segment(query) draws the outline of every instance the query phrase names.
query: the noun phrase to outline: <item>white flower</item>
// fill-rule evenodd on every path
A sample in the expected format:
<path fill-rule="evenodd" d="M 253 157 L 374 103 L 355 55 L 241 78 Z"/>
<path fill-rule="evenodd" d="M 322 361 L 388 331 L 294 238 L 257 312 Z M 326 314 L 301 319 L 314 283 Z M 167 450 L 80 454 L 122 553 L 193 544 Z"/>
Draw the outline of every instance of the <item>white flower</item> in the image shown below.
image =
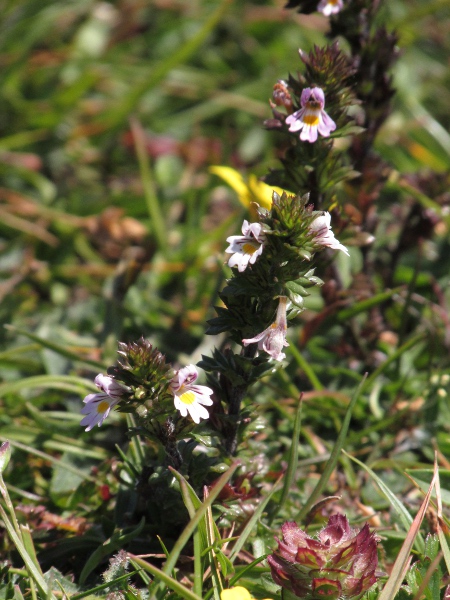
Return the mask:
<path fill-rule="evenodd" d="M 343 6 L 343 0 L 321 0 L 317 7 L 317 11 L 322 12 L 326 16 L 330 16 L 330 15 L 339 13 Z"/>
<path fill-rule="evenodd" d="M 242 342 L 246 346 L 252 343 L 258 343 L 258 349 L 267 352 L 273 359 L 281 361 L 285 358 L 285 353 L 282 352 L 282 348 L 289 345 L 286 339 L 287 324 L 286 313 L 287 298 L 284 295 L 279 298 L 279 303 L 275 322 L 262 332 L 253 338 L 249 339 L 243 339 Z"/>
<path fill-rule="evenodd" d="M 315 233 L 314 242 L 319 245 L 342 251 L 346 254 L 349 255 L 347 248 L 336 239 L 331 229 L 331 216 L 329 212 L 324 212 L 324 214 L 318 216 L 310 225 L 310 232 Z"/>
<path fill-rule="evenodd" d="M 100 427 L 109 414 L 112 408 L 114 408 L 128 390 L 128 389 L 116 381 L 111 377 L 100 374 L 95 377 L 95 384 L 101 391 L 101 393 L 88 394 L 83 401 L 86 405 L 82 408 L 81 413 L 85 415 L 80 424 L 82 426 L 87 425 L 85 431 L 90 431 L 96 424 Z"/>
<path fill-rule="evenodd" d="M 201 419 L 207 419 L 209 415 L 208 411 L 203 405 L 209 406 L 213 404 L 212 400 L 209 396 L 214 392 L 210 388 L 200 385 L 193 385 L 198 377 L 197 368 L 193 365 L 189 365 L 177 371 L 170 385 L 170 389 L 174 395 L 174 404 L 176 409 L 180 411 L 181 414 L 184 418 L 189 413 L 194 422 L 198 424 Z"/>
<path fill-rule="evenodd" d="M 264 235 L 261 224 L 257 223 L 250 224 L 245 219 L 242 226 L 242 236 L 231 236 L 226 239 L 230 246 L 224 251 L 233 254 L 227 262 L 230 267 L 237 267 L 239 272 L 243 272 L 249 264 L 254 264 L 257 258 L 262 253 L 264 245 Z"/>
<path fill-rule="evenodd" d="M 325 96 L 323 91 L 320 87 L 304 88 L 300 99 L 301 109 L 286 118 L 286 124 L 290 125 L 289 130 L 291 132 L 301 131 L 300 136 L 300 140 L 314 143 L 318 137 L 318 133 L 327 138 L 336 128 L 336 124 L 324 110 L 325 102 Z"/>

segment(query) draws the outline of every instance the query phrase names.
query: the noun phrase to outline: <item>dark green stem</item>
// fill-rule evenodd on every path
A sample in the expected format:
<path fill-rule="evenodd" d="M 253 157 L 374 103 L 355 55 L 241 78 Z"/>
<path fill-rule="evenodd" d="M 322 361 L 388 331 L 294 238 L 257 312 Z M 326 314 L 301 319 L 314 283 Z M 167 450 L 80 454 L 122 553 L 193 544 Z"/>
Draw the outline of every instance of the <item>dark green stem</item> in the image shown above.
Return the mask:
<path fill-rule="evenodd" d="M 236 453 L 238 442 L 238 430 L 240 422 L 240 417 L 241 403 L 247 392 L 249 384 L 245 384 L 238 386 L 232 386 L 228 394 L 228 415 L 230 418 L 230 423 L 225 442 L 225 449 L 230 456 L 234 456 Z M 254 358 L 257 351 L 257 344 L 251 344 L 247 347 L 243 348 L 241 354 L 248 358 Z"/>
<path fill-rule="evenodd" d="M 230 425 L 225 445 L 226 451 L 232 456 L 236 454 L 238 440 L 237 437 L 238 429 L 240 421 L 239 417 L 240 413 L 241 403 L 249 386 L 245 385 L 232 388 L 229 400 L 229 409 L 228 414 L 230 418 Z"/>

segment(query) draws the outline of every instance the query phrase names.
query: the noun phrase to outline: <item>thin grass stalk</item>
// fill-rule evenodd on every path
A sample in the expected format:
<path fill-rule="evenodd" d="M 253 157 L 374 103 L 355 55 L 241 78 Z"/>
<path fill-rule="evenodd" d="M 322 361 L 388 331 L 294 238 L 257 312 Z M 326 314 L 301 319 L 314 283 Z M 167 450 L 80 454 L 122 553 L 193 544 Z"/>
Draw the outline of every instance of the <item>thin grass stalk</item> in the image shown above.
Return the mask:
<path fill-rule="evenodd" d="M 358 302 L 347 308 L 345 308 L 337 312 L 336 318 L 339 323 L 346 323 L 351 318 L 357 315 L 383 303 L 388 300 L 393 296 L 401 292 L 405 288 L 401 287 L 398 287 L 378 294 L 368 299 Z"/>
<path fill-rule="evenodd" d="M 198 527 L 194 532 L 193 536 L 194 556 L 194 574 L 193 578 L 194 588 L 194 593 L 202 597 L 203 584 L 202 555 L 202 546 L 200 533 L 200 529 Z M 180 484 L 181 484 L 182 495 L 191 520 L 195 515 L 195 509 L 190 497 L 188 489 L 185 481 L 181 480 Z"/>
<path fill-rule="evenodd" d="M 413 274 L 407 288 L 407 293 L 401 314 L 400 323 L 398 334 L 398 345 L 403 346 L 408 320 L 408 314 L 412 301 L 412 297 L 415 291 L 422 257 L 422 249 L 419 243 L 418 248 L 417 257 L 414 266 Z M 397 372 L 400 373 L 400 356 L 397 365 Z"/>
<path fill-rule="evenodd" d="M 379 375 L 383 373 L 390 364 L 397 361 L 400 356 L 407 350 L 413 347 L 418 343 L 426 338 L 427 334 L 426 333 L 422 333 L 413 337 L 406 342 L 399 348 L 383 363 L 376 369 L 373 372 L 366 380 L 365 385 L 362 391 L 372 383 Z"/>
<path fill-rule="evenodd" d="M 281 512 L 288 498 L 294 480 L 298 465 L 298 449 L 301 426 L 302 404 L 302 395 L 300 395 L 298 408 L 297 409 L 295 418 L 290 451 L 289 454 L 288 465 L 284 479 L 284 482 L 281 497 L 278 503 L 274 506 L 270 512 L 269 520 L 269 524 L 271 524 L 277 512 Z"/>
<path fill-rule="evenodd" d="M 266 497 L 261 502 L 247 523 L 241 534 L 236 541 L 230 553 L 229 558 L 232 564 L 237 557 L 240 551 L 253 531 L 257 522 L 260 518 L 265 508 L 270 501 L 273 495 L 277 490 L 280 483 L 283 477 L 281 476 L 275 483 L 272 489 Z"/>
<path fill-rule="evenodd" d="M 402 503 L 397 497 L 376 474 L 372 469 L 360 461 L 343 450 L 343 453 L 354 462 L 366 471 L 377 484 L 384 495 L 386 497 L 398 514 L 406 531 L 408 531 L 412 525 L 413 519 Z M 422 536 L 418 533 L 416 540 L 416 548 L 419 553 L 423 553 L 425 548 L 425 544 Z"/>
<path fill-rule="evenodd" d="M 411 551 L 423 520 L 430 501 L 432 492 L 435 484 L 437 473 L 437 467 L 435 463 L 435 468 L 434 475 L 427 493 L 413 521 L 391 571 L 391 575 L 377 600 L 393 600 L 399 590 L 412 558 Z"/>
<path fill-rule="evenodd" d="M 12 325 L 7 324 L 3 326 L 8 330 L 21 335 L 25 336 L 34 341 L 41 347 L 43 347 L 53 351 L 58 354 L 75 362 L 85 364 L 95 368 L 97 370 L 105 370 L 106 366 L 104 363 L 90 359 L 83 359 L 79 353 L 73 352 L 62 346 L 56 343 L 43 338 L 32 333 L 24 329 L 22 329 Z M 5 352 L 0 354 L 0 357 L 7 355 L 7 353 Z M 12 349 L 16 352 L 20 351 L 22 348 L 20 349 Z"/>
<path fill-rule="evenodd" d="M 232 577 L 229 582 L 229 587 L 234 586 L 247 572 L 251 572 L 255 566 L 256 566 L 268 557 L 270 553 L 259 557 L 246 566 Z"/>
<path fill-rule="evenodd" d="M 215 529 L 215 524 L 213 520 L 212 510 L 209 506 L 206 517 L 206 530 L 208 545 L 212 548 L 209 552 L 211 573 L 212 589 L 215 600 L 220 600 L 220 593 L 223 589 L 223 585 L 221 580 L 217 557 L 214 548 L 214 544 L 216 541 L 214 527 Z M 205 485 L 204 497 L 208 497 L 208 489 Z"/>
<path fill-rule="evenodd" d="M 130 451 L 133 457 L 134 464 L 138 470 L 142 469 L 145 463 L 145 454 L 143 448 L 144 446 L 140 435 L 135 434 L 130 441 L 129 445 Z M 131 430 L 136 429 L 136 423 L 134 417 L 131 413 L 127 413 L 126 416 L 128 429 Z"/>
<path fill-rule="evenodd" d="M 86 597 L 93 595 L 100 591 L 117 584 L 123 581 L 127 581 L 131 577 L 137 574 L 141 574 L 143 570 L 139 569 L 122 575 L 115 579 L 111 582 L 107 582 L 94 587 L 79 593 L 70 596 L 70 600 L 81 600 Z"/>
<path fill-rule="evenodd" d="M 44 459 L 52 464 L 57 465 L 62 465 L 61 460 L 53 456 L 22 443 L 14 440 L 8 440 L 12 447 L 16 447 L 32 455 L 37 456 Z M 84 480 L 96 483 L 96 478 L 71 465 L 70 463 L 64 463 L 64 469 L 70 472 Z M 6 438 L 0 435 L 0 441 L 6 441 Z"/>
<path fill-rule="evenodd" d="M 233 0 L 222 0 L 218 7 L 209 17 L 197 33 L 191 37 L 177 50 L 158 63 L 147 76 L 144 80 L 134 87 L 119 107 L 118 109 L 108 115 L 104 120 L 109 128 L 113 128 L 121 125 L 126 118 L 130 115 L 141 98 L 145 93 L 154 87 L 164 79 L 172 69 L 185 62 L 199 49 L 202 44 L 220 22 L 229 6 L 231 5 Z"/>
<path fill-rule="evenodd" d="M 37 596 L 36 586 L 32 578 L 30 578 L 29 581 L 31 597 L 32 600 L 38 600 L 38 594 Z M 50 598 L 51 590 L 49 586 L 48 590 L 46 600 L 50 600 Z"/>
<path fill-rule="evenodd" d="M 324 388 L 311 366 L 305 359 L 301 352 L 297 348 L 294 344 L 290 344 L 290 352 L 293 356 L 299 367 L 301 368 L 311 384 L 314 390 L 318 391 L 322 391 Z"/>
<path fill-rule="evenodd" d="M 336 466 L 347 435 L 353 410 L 357 400 L 367 380 L 367 375 L 366 373 L 352 397 L 344 418 L 341 429 L 328 461 L 321 476 L 312 493 L 296 517 L 296 520 L 301 521 L 305 518 L 308 512 L 318 499 L 327 484 L 332 473 Z"/>
<path fill-rule="evenodd" d="M 82 394 L 87 390 L 92 391 L 98 391 L 98 389 L 92 381 L 81 377 L 61 375 L 39 375 L 24 378 L 18 381 L 6 382 L 0 385 L 0 395 L 4 395 L 21 391 L 28 388 L 38 388 L 40 387 L 52 389 L 60 389 Z"/>
<path fill-rule="evenodd" d="M 29 575 L 35 582 L 41 596 L 50 598 L 50 600 L 57 600 L 54 595 L 49 589 L 40 571 L 36 566 L 31 556 L 27 552 L 20 538 L 2 506 L 0 504 L 0 516 L 2 519 L 9 536 L 25 564 Z"/>
<path fill-rule="evenodd" d="M 240 461 L 235 461 L 225 473 L 217 480 L 208 497 L 202 505 L 196 512 L 194 516 L 187 525 L 175 543 L 173 548 L 163 570 L 165 574 L 170 573 L 174 568 L 183 549 L 205 515 L 209 506 L 211 506 L 214 501 L 231 478 L 236 469 L 240 465 Z M 171 468 L 170 469 L 173 473 L 175 470 Z"/>
<path fill-rule="evenodd" d="M 443 512 L 441 491 L 440 482 L 439 471 L 437 470 L 435 485 L 437 506 L 437 511 L 438 529 L 437 531 L 439 540 L 447 570 L 448 573 L 450 573 L 450 549 L 448 545 L 447 538 L 445 532 L 449 533 L 448 527 L 445 522 L 443 516 Z M 435 450 L 435 464 L 437 464 L 437 453 Z"/>
<path fill-rule="evenodd" d="M 181 596 L 185 600 L 202 600 L 202 598 L 184 586 L 165 572 L 161 570 L 140 558 L 132 554 L 128 554 L 133 565 L 148 572 L 172 590 Z"/>
<path fill-rule="evenodd" d="M 141 176 L 147 208 L 150 219 L 153 234 L 160 250 L 166 257 L 168 248 L 167 239 L 167 228 L 164 220 L 152 174 L 148 155 L 145 144 L 145 134 L 140 124 L 135 118 L 130 118 L 130 124 Z"/>

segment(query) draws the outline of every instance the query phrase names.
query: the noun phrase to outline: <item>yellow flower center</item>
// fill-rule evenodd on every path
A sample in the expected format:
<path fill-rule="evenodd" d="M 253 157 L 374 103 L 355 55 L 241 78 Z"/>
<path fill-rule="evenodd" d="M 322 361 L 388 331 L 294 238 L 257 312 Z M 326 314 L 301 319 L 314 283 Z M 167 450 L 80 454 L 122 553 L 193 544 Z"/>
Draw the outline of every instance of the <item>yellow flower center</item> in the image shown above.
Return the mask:
<path fill-rule="evenodd" d="M 303 122 L 307 125 L 313 126 L 317 126 L 319 122 L 319 115 L 316 113 L 307 113 L 302 117 Z"/>
<path fill-rule="evenodd" d="M 334 6 L 338 4 L 339 0 L 328 0 L 328 4 L 330 4 Z"/>
<path fill-rule="evenodd" d="M 249 242 L 242 244 L 242 248 L 245 254 L 248 254 L 253 255 L 253 254 L 258 248 L 253 244 Z"/>
<path fill-rule="evenodd" d="M 97 406 L 97 413 L 102 414 L 103 414 L 107 411 L 110 406 L 110 404 L 106 401 L 101 401 Z"/>
<path fill-rule="evenodd" d="M 194 392 L 189 390 L 180 395 L 179 398 L 181 402 L 187 405 L 192 405 L 195 401 L 196 397 Z"/>

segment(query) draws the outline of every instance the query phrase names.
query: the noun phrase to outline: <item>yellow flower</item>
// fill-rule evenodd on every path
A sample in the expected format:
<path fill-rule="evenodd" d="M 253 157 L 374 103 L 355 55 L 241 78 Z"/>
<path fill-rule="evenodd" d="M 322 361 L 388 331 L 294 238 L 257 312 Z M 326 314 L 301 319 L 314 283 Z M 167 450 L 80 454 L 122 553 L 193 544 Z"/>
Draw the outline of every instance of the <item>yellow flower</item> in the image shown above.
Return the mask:
<path fill-rule="evenodd" d="M 233 168 L 224 166 L 211 166 L 209 171 L 224 180 L 237 193 L 239 200 L 243 205 L 247 209 L 251 207 L 251 203 L 255 202 L 264 208 L 270 210 L 272 203 L 272 196 L 274 191 L 281 195 L 285 189 L 270 186 L 261 181 L 253 174 L 249 175 L 246 182 L 242 175 Z"/>
<path fill-rule="evenodd" d="M 252 596 L 246 588 L 239 586 L 237 586 L 232 588 L 226 589 L 221 592 L 221 600 L 253 600 Z"/>
<path fill-rule="evenodd" d="M 232 588 L 226 589 L 221 592 L 221 600 L 254 600 L 249 591 L 245 588 L 241 586 L 237 586 Z M 270 600 L 269 598 L 265 600 Z"/>

